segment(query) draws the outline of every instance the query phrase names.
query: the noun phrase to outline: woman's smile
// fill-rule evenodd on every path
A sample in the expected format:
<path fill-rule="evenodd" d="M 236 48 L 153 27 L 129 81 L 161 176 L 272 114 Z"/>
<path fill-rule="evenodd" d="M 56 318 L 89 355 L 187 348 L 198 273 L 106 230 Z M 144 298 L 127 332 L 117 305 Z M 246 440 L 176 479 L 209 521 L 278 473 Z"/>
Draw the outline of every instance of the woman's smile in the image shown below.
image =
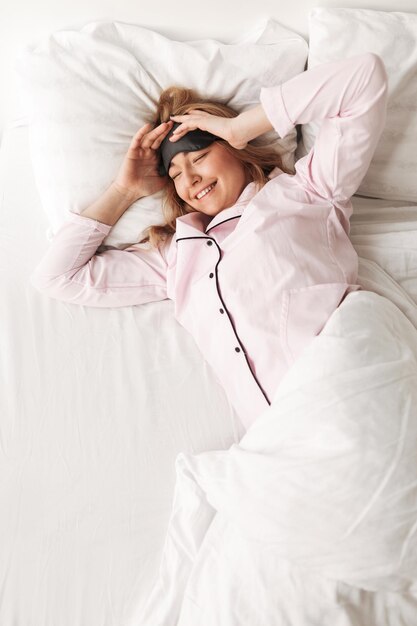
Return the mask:
<path fill-rule="evenodd" d="M 204 192 L 205 193 L 201 196 L 197 195 L 196 200 L 200 201 L 204 200 L 207 196 L 212 194 L 212 192 L 214 192 L 217 182 L 215 182 L 207 187 L 206 190 L 203 190 Z"/>

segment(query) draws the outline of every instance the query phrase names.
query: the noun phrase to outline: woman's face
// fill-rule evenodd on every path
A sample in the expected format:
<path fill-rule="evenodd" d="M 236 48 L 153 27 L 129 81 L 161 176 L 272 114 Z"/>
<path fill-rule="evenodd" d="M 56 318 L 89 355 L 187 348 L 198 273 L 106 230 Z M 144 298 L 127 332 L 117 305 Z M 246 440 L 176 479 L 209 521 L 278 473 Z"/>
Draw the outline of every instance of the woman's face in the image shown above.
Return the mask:
<path fill-rule="evenodd" d="M 173 180 L 177 194 L 191 207 L 210 216 L 214 216 L 224 209 L 233 206 L 246 186 L 250 182 L 249 177 L 242 163 L 233 155 L 228 152 L 221 144 L 214 142 L 206 148 L 190 152 L 182 152 L 175 155 L 171 161 L 169 169 L 169 175 Z M 213 188 L 202 197 L 198 198 L 199 192 L 214 184 Z"/>

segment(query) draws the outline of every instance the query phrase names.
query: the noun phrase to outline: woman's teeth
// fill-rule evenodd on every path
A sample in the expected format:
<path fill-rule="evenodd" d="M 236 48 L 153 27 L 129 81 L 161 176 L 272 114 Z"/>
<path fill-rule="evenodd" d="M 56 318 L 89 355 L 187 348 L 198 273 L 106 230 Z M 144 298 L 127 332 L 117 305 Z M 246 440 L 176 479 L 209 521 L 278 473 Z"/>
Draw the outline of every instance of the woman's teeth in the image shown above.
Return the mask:
<path fill-rule="evenodd" d="M 210 192 L 214 187 L 216 183 L 214 183 L 208 187 L 195 197 L 198 199 L 198 200 L 202 198 Z"/>

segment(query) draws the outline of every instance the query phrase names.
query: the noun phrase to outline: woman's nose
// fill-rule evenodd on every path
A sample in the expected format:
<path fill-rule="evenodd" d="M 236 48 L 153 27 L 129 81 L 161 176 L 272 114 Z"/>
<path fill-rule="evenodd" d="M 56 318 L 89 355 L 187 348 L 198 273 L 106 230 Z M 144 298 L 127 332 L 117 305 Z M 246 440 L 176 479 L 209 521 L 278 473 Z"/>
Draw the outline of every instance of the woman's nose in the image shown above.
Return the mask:
<path fill-rule="evenodd" d="M 191 187 L 201 180 L 201 178 L 198 174 L 198 173 L 191 169 L 186 172 L 185 173 L 185 177 L 187 185 Z"/>

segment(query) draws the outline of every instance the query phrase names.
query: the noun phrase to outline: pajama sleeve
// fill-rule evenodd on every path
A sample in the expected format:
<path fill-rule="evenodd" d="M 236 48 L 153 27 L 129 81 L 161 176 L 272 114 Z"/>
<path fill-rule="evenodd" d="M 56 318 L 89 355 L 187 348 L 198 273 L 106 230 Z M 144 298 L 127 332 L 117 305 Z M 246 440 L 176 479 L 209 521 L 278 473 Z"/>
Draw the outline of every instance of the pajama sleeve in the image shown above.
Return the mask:
<path fill-rule="evenodd" d="M 341 61 L 326 63 L 312 68 L 277 86 L 261 89 L 260 101 L 270 122 L 281 137 L 285 137 L 294 126 L 316 120 L 323 120 L 314 145 L 308 154 L 297 161 L 295 165 L 297 181 L 307 192 L 341 204 L 347 201 L 357 190 L 368 169 L 386 120 L 387 78 L 384 64 L 380 57 L 373 53 L 365 53 Z"/>
<path fill-rule="evenodd" d="M 166 281 L 167 263 L 161 251 L 146 244 L 136 244 L 124 250 L 114 249 L 98 253 L 97 250 L 112 227 L 90 218 L 70 213 L 68 219 L 57 232 L 46 253 L 30 277 L 33 286 L 50 297 L 76 304 L 100 307 L 117 307 L 140 304 L 167 299 Z"/>

